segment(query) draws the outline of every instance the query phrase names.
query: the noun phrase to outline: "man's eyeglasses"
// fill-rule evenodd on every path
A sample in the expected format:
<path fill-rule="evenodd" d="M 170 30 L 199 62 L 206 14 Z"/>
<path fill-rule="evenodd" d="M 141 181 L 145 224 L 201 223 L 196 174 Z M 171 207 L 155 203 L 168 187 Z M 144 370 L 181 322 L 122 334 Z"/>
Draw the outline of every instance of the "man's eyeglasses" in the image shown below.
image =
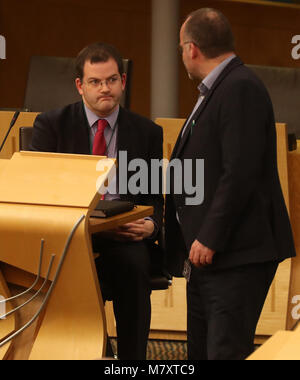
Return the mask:
<path fill-rule="evenodd" d="M 103 88 L 104 84 L 109 88 L 111 88 L 117 84 L 120 80 L 120 77 L 118 76 L 114 76 L 107 79 L 102 80 L 94 78 L 90 79 L 85 82 L 87 85 L 88 86 L 94 88 Z"/>

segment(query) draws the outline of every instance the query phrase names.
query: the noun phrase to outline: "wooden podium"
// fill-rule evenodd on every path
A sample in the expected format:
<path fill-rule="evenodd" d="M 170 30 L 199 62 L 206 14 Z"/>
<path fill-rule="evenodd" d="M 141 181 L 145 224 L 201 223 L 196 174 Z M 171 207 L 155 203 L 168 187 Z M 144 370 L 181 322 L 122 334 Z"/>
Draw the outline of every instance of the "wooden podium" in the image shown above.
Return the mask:
<path fill-rule="evenodd" d="M 90 220 L 89 215 L 101 197 L 96 188 L 96 181 L 99 185 L 104 182 L 114 166 L 114 161 L 104 157 L 30 152 L 14 153 L 12 160 L 0 160 L 0 297 L 10 298 L 7 281 L 29 287 L 35 280 L 40 268 L 40 278 L 35 287 L 38 290 L 44 280 L 43 299 L 46 303 L 38 315 L 38 321 L 28 358 L 32 360 L 38 359 L 57 360 L 77 360 L 102 358 L 105 351 L 106 339 L 106 324 L 104 308 L 95 268 L 90 236 L 92 232 L 104 230 L 140 217 L 151 215 L 153 209 L 149 207 L 140 207 L 133 212 L 105 220 Z M 0 319 L 0 359 L 10 358 L 14 341 L 5 341 L 17 328 L 17 318 L 14 314 L 5 319 Z M 6 302 L 6 313 L 16 306 L 12 302 Z M 96 165 L 101 159 L 101 167 Z"/>

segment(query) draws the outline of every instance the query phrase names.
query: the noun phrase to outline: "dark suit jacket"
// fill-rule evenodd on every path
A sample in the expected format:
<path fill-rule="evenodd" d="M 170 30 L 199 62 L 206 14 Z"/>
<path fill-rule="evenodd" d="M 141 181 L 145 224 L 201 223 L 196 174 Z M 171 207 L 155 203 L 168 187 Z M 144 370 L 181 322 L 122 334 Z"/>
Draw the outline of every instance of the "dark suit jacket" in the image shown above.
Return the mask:
<path fill-rule="evenodd" d="M 183 261 L 188 255 L 192 244 L 196 239 L 206 246 L 216 251 L 211 269 L 231 267 L 247 264 L 271 261 L 280 261 L 295 255 L 293 239 L 290 224 L 282 193 L 277 170 L 276 143 L 276 132 L 272 105 L 268 93 L 259 79 L 236 57 L 231 61 L 218 78 L 200 106 L 193 118 L 195 122 L 192 135 L 188 133 L 181 139 L 180 134 L 171 159 L 204 159 L 204 203 L 196 206 L 186 206 L 185 199 L 188 195 L 168 195 L 166 201 L 166 242 L 169 272 L 176 276 L 181 276 Z M 181 228 L 176 219 L 177 212 L 181 223 Z M 196 174 L 193 169 L 193 182 Z M 192 121 L 187 128 L 191 129 Z"/>
<path fill-rule="evenodd" d="M 38 115 L 35 121 L 34 125 L 31 149 L 35 151 L 52 152 L 75 154 L 91 154 L 88 122 L 84 110 L 82 101 L 68 106 L 61 109 L 51 111 Z M 120 107 L 118 122 L 118 136 L 117 143 L 118 151 L 127 151 L 128 157 L 128 162 L 134 159 L 139 158 L 144 159 L 148 164 L 150 174 L 150 159 L 162 159 L 162 128 L 151 121 L 143 117 L 133 113 Z M 162 194 L 154 195 L 148 194 L 144 195 L 140 194 L 136 195 L 121 195 L 121 199 L 133 201 L 136 204 L 154 206 L 154 215 L 152 216 L 159 228 L 162 226 L 163 202 Z M 131 171 L 128 175 L 128 180 L 135 173 Z M 151 184 L 151 177 L 149 183 L 149 189 Z"/>

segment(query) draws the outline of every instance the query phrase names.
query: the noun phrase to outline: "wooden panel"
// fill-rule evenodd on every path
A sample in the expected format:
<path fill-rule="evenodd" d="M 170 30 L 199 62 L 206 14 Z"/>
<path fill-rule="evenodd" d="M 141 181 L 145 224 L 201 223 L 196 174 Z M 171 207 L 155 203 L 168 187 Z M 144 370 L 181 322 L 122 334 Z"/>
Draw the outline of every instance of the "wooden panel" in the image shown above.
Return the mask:
<path fill-rule="evenodd" d="M 38 333 L 39 319 L 37 319 L 32 325 L 21 334 L 13 340 L 12 345 L 12 349 L 7 358 L 7 360 L 28 360 L 35 340 L 36 334 Z M 22 309 L 16 312 L 16 329 L 18 329 L 25 325 L 34 315 L 38 309 L 41 305 L 45 294 L 41 293 L 31 303 Z M 14 307 L 18 307 L 24 303 L 36 294 L 32 291 L 18 298 L 14 302 Z M 12 296 L 18 295 L 27 289 L 22 287 L 9 284 L 9 289 Z"/>
<path fill-rule="evenodd" d="M 0 174 L 0 182 L 6 185 L 0 186 L 0 202 L 8 202 L 30 204 L 38 204 L 90 208 L 96 205 L 100 198 L 100 194 L 96 193 L 96 184 L 99 179 L 102 184 L 115 164 L 115 160 L 99 156 L 62 154 L 52 153 L 28 152 L 20 152 L 15 154 L 9 162 L 2 170 Z M 98 163 L 100 159 L 103 164 L 97 168 Z"/>
<path fill-rule="evenodd" d="M 288 342 L 292 335 L 292 332 L 284 331 L 278 331 L 278 332 L 258 349 L 254 354 L 250 356 L 247 360 L 274 360 L 280 348 Z"/>
<path fill-rule="evenodd" d="M 100 157 L 53 154 L 34 152 L 14 153 L 14 157 L 2 166 L 0 177 L 0 262 L 10 266 L 10 281 L 19 282 L 24 273 L 37 274 L 41 240 L 45 240 L 41 270 L 41 277 L 45 279 L 51 256 L 55 255 L 54 264 L 49 276 L 49 282 L 57 280 L 37 328 L 33 328 L 33 337 L 25 339 L 32 347 L 25 348 L 24 335 L 21 339 L 21 353 L 12 353 L 10 358 L 29 356 L 30 360 L 71 360 L 97 359 L 103 357 L 106 341 L 106 321 L 103 303 L 95 267 L 89 228 L 89 215 L 94 203 L 100 196 L 96 191 L 96 163 Z M 6 338 L 7 332 L 14 330 L 7 324 L 15 320 L 9 318 L 8 322 L 0 325 L 0 339 Z M 135 209 L 130 218 L 139 217 L 139 213 L 147 215 L 153 212 L 152 207 L 144 207 Z M 104 182 L 111 168 L 114 164 L 114 160 L 108 160 L 102 170 L 102 182 Z M 63 204 L 69 205 L 70 192 L 81 192 L 81 199 L 74 201 L 73 207 L 68 207 Z M 77 183 L 78 171 L 85 174 L 82 186 Z M 70 241 L 70 234 L 78 220 L 81 221 Z M 1 291 L 6 297 L 5 284 L 0 278 Z M 0 352 L 1 357 L 9 353 L 7 345 Z M 65 262 L 59 265 L 66 252 Z M 101 222 L 99 229 L 103 229 L 105 223 Z M 54 188 L 59 189 L 58 194 L 53 193 Z M 13 267 L 19 268 L 14 274 Z M 20 187 L 20 192 L 16 191 L 15 187 Z M 96 220 L 92 227 L 96 229 Z M 56 270 L 60 270 L 58 278 Z M 79 207 L 82 203 L 86 207 Z"/>
<path fill-rule="evenodd" d="M 257 326 L 256 335 L 264 335 L 268 336 L 272 335 L 277 331 L 286 329 L 288 305 L 289 305 L 289 294 L 291 270 L 291 260 L 286 260 L 280 264 L 278 269 L 274 280 L 269 291 L 262 313 Z"/>
<path fill-rule="evenodd" d="M 53 281 L 57 278 L 56 270 L 60 269 L 58 280 L 48 301 L 44 317 L 30 353 L 30 359 L 94 359 L 102 357 L 106 341 L 106 322 L 103 304 L 95 268 L 91 242 L 88 230 L 88 207 L 93 207 L 100 197 L 96 190 L 96 163 L 100 157 L 24 152 L 15 154 L 1 170 L 0 179 L 0 261 L 30 273 L 37 274 L 41 239 L 45 241 L 41 271 L 41 276 L 45 279 L 51 256 L 55 255 L 54 264 L 48 280 Z M 101 173 L 103 183 L 115 161 L 109 159 Z M 81 193 L 81 199 L 75 199 L 74 207 L 65 207 L 71 202 L 67 201 L 75 193 Z M 84 181 L 81 188 L 74 178 L 79 178 L 77 170 L 85 172 Z M 71 231 L 79 220 L 83 221 L 77 228 L 73 237 L 69 240 Z M 67 247 L 67 255 L 61 268 L 59 265 Z M 60 190 L 55 194 L 55 188 Z M 81 204 L 86 207 L 80 209 Z M 59 207 L 48 205 L 61 205 Z M 7 334 L 1 334 L 2 338 Z"/>
<path fill-rule="evenodd" d="M 3 170 L 5 166 L 6 166 L 9 161 L 4 159 L 0 159 L 0 173 L 1 175 L 1 170 Z"/>
<path fill-rule="evenodd" d="M 71 243 L 70 248 L 54 291 L 47 306 L 46 313 L 35 341 L 30 357 L 31 360 L 37 360 L 41 359 L 54 360 L 60 359 L 71 360 L 78 359 L 80 360 L 101 358 L 104 352 L 106 337 L 106 325 L 103 305 L 92 254 L 91 245 L 86 236 L 87 226 L 87 220 L 80 225 Z M 80 212 L 72 211 L 80 217 Z M 59 247 L 54 251 L 59 254 Z M 70 225 L 68 228 L 60 231 L 70 230 Z M 68 222 L 72 221 L 69 217 Z"/>
<path fill-rule="evenodd" d="M 287 325 L 287 314 L 289 303 L 289 293 L 291 273 L 291 260 L 285 260 L 279 267 L 265 303 L 265 305 L 258 324 L 256 334 L 259 335 L 272 335 L 279 330 L 285 330 Z M 288 156 L 287 133 L 286 124 L 278 123 L 276 125 L 277 139 L 277 156 L 278 170 L 282 189 L 285 201 L 288 210 L 289 212 L 289 199 Z"/>
<path fill-rule="evenodd" d="M 91 0 L 44 0 L 41 4 L 40 0 L 0 0 L 0 15 L 1 35 L 5 36 L 7 43 L 7 60 L 0 60 L 0 81 L 1 85 L 0 102 L 0 107 L 23 107 L 25 91 L 30 59 L 31 55 L 75 57 L 84 46 L 96 41 L 101 41 L 114 44 L 125 58 L 133 59 L 132 106 L 133 110 L 146 116 L 150 115 L 150 64 L 151 34 L 151 0 L 131 0 L 126 2 L 122 0 L 107 1 Z"/>
<path fill-rule="evenodd" d="M 293 319 L 292 314 L 292 310 L 296 305 L 292 303 L 293 297 L 300 295 L 300 275 L 299 277 L 300 269 L 300 174 L 300 143 L 297 150 L 289 153 L 288 158 L 289 177 L 290 195 L 290 214 L 297 256 L 292 259 L 291 288 L 290 286 L 290 299 L 288 311 L 288 318 L 287 325 L 288 329 L 292 329 L 297 322 L 298 321 Z"/>
<path fill-rule="evenodd" d="M 1 0 L 0 15 L 1 34 L 5 36 L 7 41 L 7 59 L 1 61 L 0 80 L 1 86 L 0 107 L 23 107 L 30 56 L 35 55 L 66 56 L 74 57 L 85 45 L 96 40 L 106 41 L 116 45 L 124 56 L 133 60 L 134 68 L 132 91 L 132 110 L 150 117 L 151 37 L 151 0 L 133 0 L 126 2 L 119 0 L 108 2 L 93 0 L 46 0 L 42 3 L 37 0 Z M 180 22 L 191 11 L 204 6 L 215 7 L 224 12 L 232 24 L 237 43 L 237 52 L 246 63 L 277 66 L 296 67 L 300 64 L 291 58 L 291 37 L 299 33 L 299 9 L 275 6 L 271 3 L 244 2 L 220 0 L 180 0 Z M 180 100 L 179 115 L 184 118 L 188 115 L 196 101 L 197 92 L 195 84 L 189 81 L 184 67 L 180 64 Z M 93 21 L 101 16 L 101 23 Z M 72 8 L 72 17 L 69 16 Z"/>
<path fill-rule="evenodd" d="M 38 113 L 25 112 L 21 112 L 14 126 L 11 131 L 1 152 L 0 153 L 0 159 L 10 159 L 15 152 L 19 151 L 19 131 L 20 127 L 27 126 L 32 126 L 36 117 Z M 2 143 L 7 132 L 11 121 L 15 112 L 5 111 L 0 111 L 0 142 Z"/>
<path fill-rule="evenodd" d="M 102 356 L 105 343 L 105 326 L 104 311 L 95 269 L 90 240 L 87 235 L 87 219 L 78 228 L 73 238 L 57 283 L 48 303 L 45 315 L 31 352 L 31 359 L 93 359 Z M 36 273 L 39 255 L 39 246 L 42 238 L 45 242 L 41 276 L 45 278 L 51 254 L 56 255 L 50 278 L 52 282 L 69 235 L 74 225 L 82 215 L 86 214 L 88 209 L 5 204 L 1 204 L 0 231 L 0 261 L 4 262 L 22 269 L 31 273 Z"/>
<path fill-rule="evenodd" d="M 156 291 L 152 292 L 151 300 L 152 304 L 152 313 L 151 330 L 157 331 L 186 332 L 187 326 L 187 316 L 186 293 L 186 280 L 181 278 L 173 278 L 172 286 L 167 290 Z"/>
<path fill-rule="evenodd" d="M 154 121 L 163 128 L 163 157 L 168 159 L 169 160 L 180 131 L 183 126 L 185 119 L 160 118 L 158 118 Z"/>
<path fill-rule="evenodd" d="M 288 160 L 288 152 L 287 129 L 287 125 L 283 123 L 276 123 L 277 143 L 277 158 L 278 170 L 281 186 L 288 213 L 290 209 L 289 205 L 290 199 L 289 189 Z"/>
<path fill-rule="evenodd" d="M 11 333 L 15 329 L 16 325 L 15 317 L 14 316 L 10 317 L 12 318 L 0 319 L 0 338 L 6 336 Z M 11 294 L 9 290 L 5 279 L 0 269 L 0 300 L 7 299 L 11 297 Z M 8 354 L 10 353 L 11 343 L 8 343 L 1 348 L 0 349 L 0 360 L 6 359 Z M 10 302 L 5 304 L 0 304 L 0 317 L 11 310 L 12 306 Z"/>
<path fill-rule="evenodd" d="M 296 332 L 282 331 L 278 332 L 253 354 L 247 359 L 249 360 L 296 360 L 300 360 L 300 352 L 299 347 L 300 335 L 299 330 L 294 331 Z"/>

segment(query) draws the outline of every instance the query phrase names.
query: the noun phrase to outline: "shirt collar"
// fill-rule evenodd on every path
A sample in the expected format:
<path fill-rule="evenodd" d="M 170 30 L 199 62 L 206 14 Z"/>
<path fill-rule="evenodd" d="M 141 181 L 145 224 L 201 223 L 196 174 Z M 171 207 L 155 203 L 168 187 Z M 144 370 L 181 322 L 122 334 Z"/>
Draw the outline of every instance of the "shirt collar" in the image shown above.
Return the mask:
<path fill-rule="evenodd" d="M 232 55 L 226 59 L 209 73 L 203 80 L 202 83 L 210 90 L 218 77 L 225 68 L 231 61 L 231 60 L 235 58 L 237 56 L 234 54 Z M 201 83 L 198 87 L 199 91 Z"/>
<path fill-rule="evenodd" d="M 92 128 L 95 123 L 100 119 L 102 119 L 93 112 L 87 107 L 85 103 L 84 102 L 84 107 L 88 122 L 90 127 Z M 117 121 L 119 113 L 120 107 L 119 105 L 114 112 L 112 114 L 107 117 L 103 118 L 104 119 L 108 122 L 111 129 L 113 129 Z"/>

